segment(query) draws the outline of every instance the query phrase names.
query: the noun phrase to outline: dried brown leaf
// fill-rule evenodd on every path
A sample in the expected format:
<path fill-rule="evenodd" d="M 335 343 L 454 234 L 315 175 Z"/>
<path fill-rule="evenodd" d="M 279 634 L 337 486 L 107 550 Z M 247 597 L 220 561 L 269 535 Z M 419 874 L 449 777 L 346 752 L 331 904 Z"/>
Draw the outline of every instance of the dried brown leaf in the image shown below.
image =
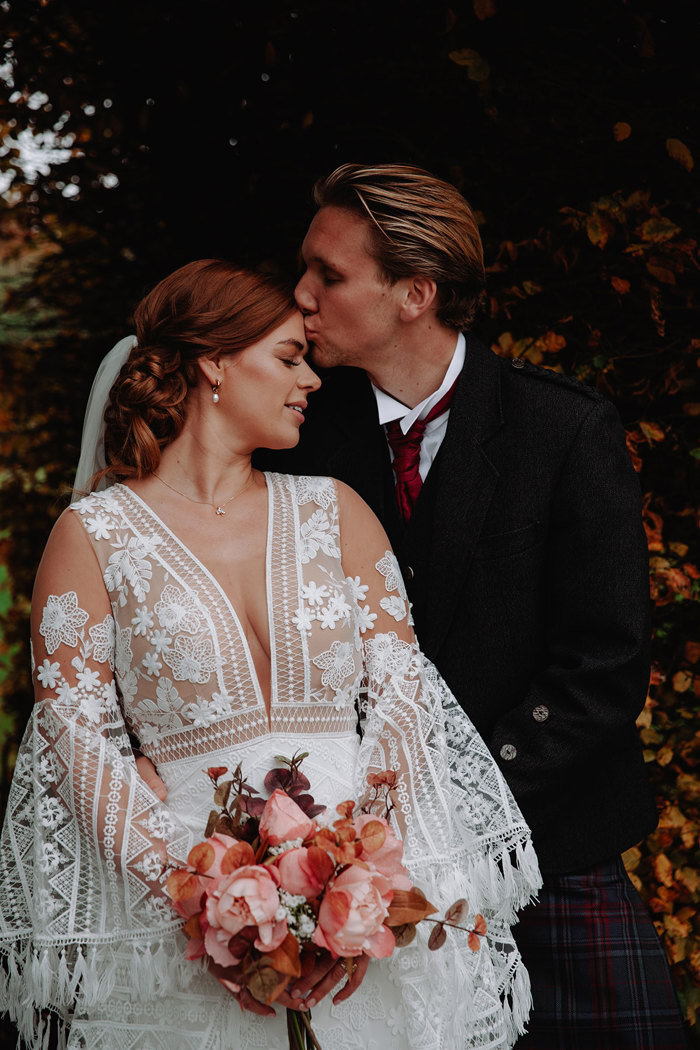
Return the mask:
<path fill-rule="evenodd" d="M 692 171 L 694 167 L 694 159 L 690 150 L 683 141 L 676 138 L 667 138 L 666 143 L 666 148 L 668 155 L 683 167 L 688 172 Z"/>
<path fill-rule="evenodd" d="M 443 946 L 447 937 L 446 932 L 442 924 L 438 923 L 431 932 L 428 942 L 428 946 L 430 950 L 436 950 Z"/>

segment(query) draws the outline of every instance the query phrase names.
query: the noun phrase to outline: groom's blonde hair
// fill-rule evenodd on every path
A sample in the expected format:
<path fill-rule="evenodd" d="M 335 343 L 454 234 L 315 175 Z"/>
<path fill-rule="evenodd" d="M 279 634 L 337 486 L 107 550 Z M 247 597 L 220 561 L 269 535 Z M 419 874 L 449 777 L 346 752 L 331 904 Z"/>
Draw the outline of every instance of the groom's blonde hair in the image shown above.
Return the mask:
<path fill-rule="evenodd" d="M 437 317 L 445 326 L 464 330 L 470 327 L 483 296 L 485 280 L 483 250 L 477 222 L 468 203 L 454 186 L 417 167 L 399 164 L 368 166 L 347 163 L 339 167 L 325 178 L 318 180 L 314 188 L 314 200 L 319 208 L 333 206 L 347 210 L 365 219 L 371 236 L 370 251 L 388 282 L 393 283 L 399 278 L 417 275 L 429 276 L 437 282 Z"/>

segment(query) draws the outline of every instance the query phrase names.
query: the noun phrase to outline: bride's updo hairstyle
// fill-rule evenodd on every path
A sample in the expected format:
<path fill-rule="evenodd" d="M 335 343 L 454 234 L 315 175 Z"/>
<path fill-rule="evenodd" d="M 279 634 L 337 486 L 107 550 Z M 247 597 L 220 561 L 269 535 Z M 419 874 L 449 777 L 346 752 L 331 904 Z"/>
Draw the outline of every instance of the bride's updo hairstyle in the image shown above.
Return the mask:
<path fill-rule="evenodd" d="M 158 468 L 162 449 L 179 435 L 185 422 L 187 394 L 197 384 L 197 358 L 237 352 L 254 344 L 285 321 L 297 309 L 291 290 L 275 277 L 240 268 L 223 260 L 200 260 L 185 265 L 164 279 L 140 302 L 134 314 L 137 342 L 111 389 L 105 416 L 105 469 L 92 479 L 93 487 L 105 475 L 116 481 L 144 477 Z"/>

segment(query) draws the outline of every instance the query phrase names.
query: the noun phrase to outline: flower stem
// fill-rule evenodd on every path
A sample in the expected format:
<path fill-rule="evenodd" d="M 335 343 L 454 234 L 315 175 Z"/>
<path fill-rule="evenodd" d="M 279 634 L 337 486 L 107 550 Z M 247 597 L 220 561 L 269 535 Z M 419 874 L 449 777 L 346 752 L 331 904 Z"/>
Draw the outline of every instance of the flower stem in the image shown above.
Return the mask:
<path fill-rule="evenodd" d="M 317 1040 L 311 1027 L 310 1020 L 310 1012 L 308 1013 L 300 1013 L 299 1016 L 306 1030 L 307 1036 L 315 1050 L 323 1050 Z"/>

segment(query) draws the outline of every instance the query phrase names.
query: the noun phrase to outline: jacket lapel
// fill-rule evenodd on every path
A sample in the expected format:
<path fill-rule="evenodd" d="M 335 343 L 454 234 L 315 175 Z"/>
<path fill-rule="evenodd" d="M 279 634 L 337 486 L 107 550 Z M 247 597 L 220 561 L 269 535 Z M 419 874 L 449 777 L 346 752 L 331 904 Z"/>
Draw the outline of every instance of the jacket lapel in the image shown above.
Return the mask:
<path fill-rule="evenodd" d="M 342 368 L 343 375 L 329 377 L 328 383 L 334 382 L 334 390 L 329 392 L 327 417 L 325 423 L 326 430 L 336 435 L 334 446 L 326 462 L 329 474 L 341 478 L 358 492 L 387 527 L 392 513 L 392 476 L 388 448 L 383 429 L 379 424 L 376 402 L 370 383 L 363 371 Z"/>
<path fill-rule="evenodd" d="M 404 561 L 414 568 L 415 578 L 411 594 L 420 628 L 419 637 L 422 648 L 431 659 L 435 659 L 448 630 L 500 475 L 485 451 L 488 441 L 503 425 L 499 363 L 494 354 L 476 339 L 468 335 L 465 365 L 453 399 L 446 435 L 439 453 L 429 473 L 407 530 L 403 546 Z"/>

